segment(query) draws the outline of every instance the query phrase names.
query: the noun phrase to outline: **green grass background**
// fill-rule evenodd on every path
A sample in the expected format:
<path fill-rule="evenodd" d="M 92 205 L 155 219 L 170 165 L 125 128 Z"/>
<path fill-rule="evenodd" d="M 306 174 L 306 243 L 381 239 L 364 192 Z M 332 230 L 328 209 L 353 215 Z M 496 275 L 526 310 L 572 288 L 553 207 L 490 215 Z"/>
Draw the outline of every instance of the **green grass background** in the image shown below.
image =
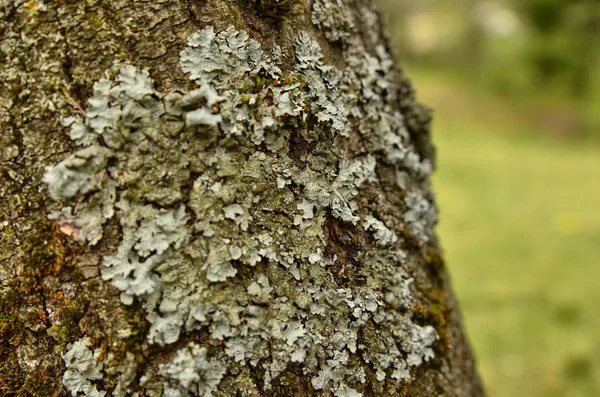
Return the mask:
<path fill-rule="evenodd" d="M 434 141 L 438 149 L 438 169 L 433 179 L 442 218 L 438 230 L 469 335 L 477 357 L 479 369 L 490 396 L 574 396 L 600 396 L 600 146 L 596 143 L 553 136 L 546 122 L 527 110 L 525 105 L 509 103 L 459 80 L 420 68 L 408 68 L 407 73 L 416 84 L 419 100 L 435 108 Z"/>

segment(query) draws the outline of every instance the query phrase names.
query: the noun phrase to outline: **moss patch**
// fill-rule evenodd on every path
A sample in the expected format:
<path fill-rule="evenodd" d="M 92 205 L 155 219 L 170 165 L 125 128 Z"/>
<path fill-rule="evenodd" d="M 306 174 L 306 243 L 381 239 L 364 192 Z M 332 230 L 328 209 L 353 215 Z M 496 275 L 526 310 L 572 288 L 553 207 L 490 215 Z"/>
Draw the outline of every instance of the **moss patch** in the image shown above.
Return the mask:
<path fill-rule="evenodd" d="M 43 337 L 39 330 L 44 330 L 48 315 L 44 309 L 46 300 L 53 298 L 54 293 L 45 286 L 44 281 L 47 276 L 64 276 L 66 281 L 73 273 L 63 271 L 72 267 L 75 249 L 67 245 L 64 236 L 57 230 L 38 219 L 33 219 L 36 223 L 33 232 L 21 246 L 25 256 L 22 270 L 16 279 L 11 280 L 9 287 L 0 297 L 0 394 L 4 396 L 35 397 L 60 395 L 60 380 L 53 376 L 41 373 L 26 374 L 20 366 L 16 350 L 24 341 Z M 86 311 L 68 307 L 58 309 L 65 310 L 61 318 L 67 320 L 69 332 L 76 330 L 77 316 L 83 315 Z M 65 341 L 72 341 L 68 336 Z"/>
<path fill-rule="evenodd" d="M 147 332 L 149 328 L 149 324 L 146 318 L 146 312 L 139 302 L 137 302 L 130 306 L 126 306 L 123 308 L 125 316 L 130 328 L 130 335 L 121 346 L 120 353 L 124 356 L 128 351 L 135 355 L 138 365 L 146 361 L 142 351 L 142 347 L 146 339 Z"/>

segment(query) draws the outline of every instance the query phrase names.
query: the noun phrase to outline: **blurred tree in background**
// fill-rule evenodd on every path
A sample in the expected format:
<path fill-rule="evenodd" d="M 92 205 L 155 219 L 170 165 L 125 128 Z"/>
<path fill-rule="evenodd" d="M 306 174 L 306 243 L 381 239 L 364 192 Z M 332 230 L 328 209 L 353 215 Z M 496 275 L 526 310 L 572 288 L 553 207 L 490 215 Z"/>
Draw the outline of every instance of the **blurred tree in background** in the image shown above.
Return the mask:
<path fill-rule="evenodd" d="M 541 99 L 547 103 L 557 98 L 565 113 L 565 102 L 569 102 L 568 111 L 570 120 L 565 121 L 565 135 L 578 136 L 589 134 L 600 125 L 600 116 L 594 110 L 600 102 L 600 0 L 594 0 L 388 0 L 378 0 L 391 33 L 394 46 L 402 60 L 422 67 L 452 69 L 472 81 L 475 77 L 486 89 L 524 101 L 528 99 Z"/>
<path fill-rule="evenodd" d="M 514 4 L 523 12 L 533 29 L 532 39 L 532 50 L 530 54 L 530 60 L 535 69 L 538 88 L 542 88 L 546 85 L 555 81 L 563 84 L 576 99 L 589 100 L 592 93 L 594 75 L 598 68 L 598 56 L 600 48 L 600 3 L 596 0 L 520 0 Z"/>

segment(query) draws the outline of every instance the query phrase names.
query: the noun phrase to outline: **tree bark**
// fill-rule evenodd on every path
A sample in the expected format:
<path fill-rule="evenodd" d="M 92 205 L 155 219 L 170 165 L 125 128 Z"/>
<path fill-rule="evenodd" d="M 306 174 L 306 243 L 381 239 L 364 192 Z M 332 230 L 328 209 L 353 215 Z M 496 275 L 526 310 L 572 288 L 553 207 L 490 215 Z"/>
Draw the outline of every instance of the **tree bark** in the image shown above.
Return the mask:
<path fill-rule="evenodd" d="M 410 82 L 394 66 L 376 13 L 367 0 L 321 0 L 297 2 L 213 0 L 149 1 L 2 1 L 0 12 L 0 145 L 0 394 L 7 396 L 161 396 L 484 396 L 433 228 L 438 218 L 429 181 L 435 155 L 430 138 L 430 110 L 416 103 Z"/>

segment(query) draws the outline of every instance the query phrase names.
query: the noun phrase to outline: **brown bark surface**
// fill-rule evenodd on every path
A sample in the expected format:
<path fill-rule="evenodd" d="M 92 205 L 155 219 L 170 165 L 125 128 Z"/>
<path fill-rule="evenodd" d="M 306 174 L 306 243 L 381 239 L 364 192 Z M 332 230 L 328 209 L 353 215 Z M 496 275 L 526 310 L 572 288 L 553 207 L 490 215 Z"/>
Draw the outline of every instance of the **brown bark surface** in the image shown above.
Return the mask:
<path fill-rule="evenodd" d="M 138 363 L 136 381 L 147 371 L 167 361 L 189 341 L 206 339 L 206 330 L 183 334 L 176 344 L 162 347 L 146 343 L 149 325 L 139 302 L 125 307 L 119 300 L 119 291 L 101 278 L 101 257 L 113 254 L 122 236 L 118 218 L 106 223 L 101 243 L 93 247 L 77 243 L 46 216 L 59 207 L 50 197 L 42 179 L 46 168 L 55 165 L 77 150 L 61 120 L 67 116 L 82 115 L 94 83 L 114 67 L 115 61 L 149 69 L 157 91 L 188 90 L 194 86 L 180 67 L 180 53 L 190 35 L 210 25 L 220 32 L 232 25 L 269 49 L 279 45 L 290 68 L 294 62 L 294 44 L 299 32 L 306 31 L 321 44 L 327 63 L 341 67 L 345 66 L 345 48 L 329 41 L 311 22 L 311 3 L 298 4 L 285 16 L 257 11 L 256 6 L 233 0 L 155 0 L 104 0 L 30 2 L 2 0 L 0 7 L 0 317 L 0 394 L 4 396 L 69 396 L 61 383 L 65 367 L 61 354 L 74 342 L 88 336 L 103 358 L 133 352 Z M 377 381 L 374 370 L 367 370 L 361 393 L 365 396 L 446 396 L 477 397 L 484 395 L 437 241 L 422 245 L 399 225 L 393 229 L 410 258 L 405 269 L 414 278 L 413 289 L 416 301 L 413 318 L 417 323 L 434 326 L 439 336 L 433 347 L 436 357 L 415 369 L 410 380 Z M 329 390 L 313 390 L 310 374 L 305 375 L 300 364 L 288 366 L 268 390 L 263 390 L 261 370 L 250 366 L 226 375 L 214 396 L 330 396 Z M 370 250 L 373 239 L 360 227 L 339 222 L 330 217 L 324 220 L 325 254 L 339 258 L 329 270 L 340 287 L 352 284 L 358 271 L 357 253 Z M 402 192 L 396 184 L 393 168 L 378 165 L 379 183 L 363 190 L 356 200 L 362 214 L 376 214 L 387 223 L 402 225 Z M 400 72 L 397 77 L 400 94 L 397 106 L 402 113 L 413 145 L 421 158 L 433 160 L 434 152 L 430 137 L 430 111 L 415 102 L 415 94 L 407 78 Z M 358 27 L 353 40 L 363 44 L 357 51 L 374 53 L 377 45 L 387 45 L 379 19 L 368 0 L 343 0 Z M 307 158 L 319 156 L 314 147 L 293 134 L 286 144 L 288 157 L 301 169 Z M 357 151 L 361 139 L 353 135 L 342 145 L 345 156 Z M 110 396 L 116 375 L 107 374 L 96 384 Z M 125 340 L 115 337 L 115 331 L 124 327 L 132 330 Z M 140 395 L 157 395 L 151 391 L 133 385 Z M 240 387 L 242 377 L 249 386 Z"/>

